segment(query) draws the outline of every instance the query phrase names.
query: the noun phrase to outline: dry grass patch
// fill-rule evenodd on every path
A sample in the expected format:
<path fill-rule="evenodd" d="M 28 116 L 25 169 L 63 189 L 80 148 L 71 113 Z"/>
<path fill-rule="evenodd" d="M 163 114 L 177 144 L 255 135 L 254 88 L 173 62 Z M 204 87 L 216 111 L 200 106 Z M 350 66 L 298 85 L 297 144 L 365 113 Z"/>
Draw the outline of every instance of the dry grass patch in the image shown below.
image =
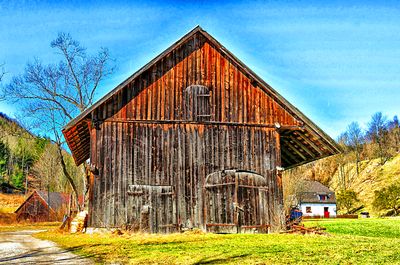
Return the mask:
<path fill-rule="evenodd" d="M 20 194 L 6 194 L 0 193 L 0 213 L 12 213 L 24 202 L 25 198 L 25 196 Z"/>
<path fill-rule="evenodd" d="M 58 229 L 58 227 L 62 224 L 59 222 L 39 222 L 35 223 L 25 222 L 17 222 L 19 223 L 5 224 L 0 224 L 0 232 L 6 232 L 24 230 L 50 230 L 52 231 Z"/>

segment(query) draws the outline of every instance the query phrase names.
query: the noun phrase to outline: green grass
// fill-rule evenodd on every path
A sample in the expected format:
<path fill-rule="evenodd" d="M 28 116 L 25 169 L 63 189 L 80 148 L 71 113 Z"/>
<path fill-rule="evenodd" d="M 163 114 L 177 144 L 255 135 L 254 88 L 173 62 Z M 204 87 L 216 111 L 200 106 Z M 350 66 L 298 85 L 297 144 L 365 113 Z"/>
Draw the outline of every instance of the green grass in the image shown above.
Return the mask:
<path fill-rule="evenodd" d="M 322 219 L 308 220 L 304 222 L 305 226 L 309 227 L 318 226 L 325 227 L 328 233 L 331 233 L 337 235 L 344 235 L 363 236 L 367 237 L 390 238 L 396 238 L 400 239 L 400 218 L 389 218 L 385 219 L 359 219 L 355 220 L 349 219 L 342 219 L 338 220 L 332 219 Z"/>
<path fill-rule="evenodd" d="M 330 236 L 310 235 L 275 234 L 220 235 L 214 234 L 187 234 L 155 235 L 139 234 L 118 236 L 112 235 L 73 235 L 54 232 L 45 232 L 36 235 L 37 237 L 54 241 L 62 247 L 69 249 L 80 255 L 92 258 L 99 263 L 116 261 L 134 264 L 287 264 L 291 263 L 304 264 L 381 264 L 385 263 L 400 264 L 400 219 L 336 220 L 323 221 L 307 221 L 306 226 L 325 226 Z"/>

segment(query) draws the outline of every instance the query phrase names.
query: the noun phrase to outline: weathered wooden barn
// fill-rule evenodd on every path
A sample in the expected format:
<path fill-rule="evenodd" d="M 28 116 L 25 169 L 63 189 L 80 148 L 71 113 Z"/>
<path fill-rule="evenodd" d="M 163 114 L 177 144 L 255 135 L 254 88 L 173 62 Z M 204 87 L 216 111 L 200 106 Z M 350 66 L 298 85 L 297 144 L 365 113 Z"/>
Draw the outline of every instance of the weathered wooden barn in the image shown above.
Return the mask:
<path fill-rule="evenodd" d="M 266 232 L 269 226 L 273 230 L 279 229 L 283 224 L 282 170 L 338 153 L 339 149 L 334 141 L 217 41 L 200 27 L 196 27 L 166 50 L 69 123 L 63 131 L 77 165 L 90 159 L 92 173 L 90 183 L 89 225 L 100 227 L 116 227 L 125 226 L 151 232 L 169 232 L 195 227 L 214 232 Z"/>
<path fill-rule="evenodd" d="M 50 221 L 62 221 L 63 216 L 68 213 L 69 202 L 70 200 L 70 195 L 65 193 L 53 192 L 40 191 L 34 190 L 15 212 L 17 221 L 28 220 L 33 222 Z"/>

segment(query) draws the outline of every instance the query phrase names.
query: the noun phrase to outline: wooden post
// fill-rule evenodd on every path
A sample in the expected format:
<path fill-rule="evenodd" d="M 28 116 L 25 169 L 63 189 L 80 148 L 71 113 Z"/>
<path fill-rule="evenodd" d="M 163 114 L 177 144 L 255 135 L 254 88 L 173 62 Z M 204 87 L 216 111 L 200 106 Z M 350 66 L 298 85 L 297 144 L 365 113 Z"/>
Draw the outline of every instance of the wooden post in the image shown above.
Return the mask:
<path fill-rule="evenodd" d="M 235 219 L 234 222 L 236 226 L 237 230 L 237 233 L 240 233 L 239 214 L 240 214 L 238 207 L 239 207 L 238 202 L 238 195 L 239 189 L 238 191 L 239 183 L 239 179 L 236 173 L 234 174 L 235 180 L 235 184 L 234 201 L 234 215 Z"/>
<path fill-rule="evenodd" d="M 278 202 L 277 205 L 278 209 L 275 210 L 279 221 L 277 225 L 284 227 L 285 219 L 284 221 L 283 202 L 283 195 L 282 178 L 281 157 L 280 135 L 278 130 L 279 128 L 278 127 L 275 131 L 275 137 L 276 162 L 275 167 L 276 177 L 276 181 L 277 191 L 276 198 Z"/>

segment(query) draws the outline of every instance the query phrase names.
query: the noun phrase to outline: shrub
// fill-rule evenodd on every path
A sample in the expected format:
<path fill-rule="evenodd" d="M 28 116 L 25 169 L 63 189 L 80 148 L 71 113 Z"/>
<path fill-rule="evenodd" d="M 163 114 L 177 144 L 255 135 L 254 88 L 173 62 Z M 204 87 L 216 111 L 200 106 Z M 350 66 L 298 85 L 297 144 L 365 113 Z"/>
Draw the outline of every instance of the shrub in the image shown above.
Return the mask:
<path fill-rule="evenodd" d="M 375 191 L 375 197 L 373 203 L 374 208 L 378 210 L 393 210 L 393 215 L 397 215 L 399 214 L 400 206 L 400 184 L 393 184 L 389 186 L 378 191 Z"/>

